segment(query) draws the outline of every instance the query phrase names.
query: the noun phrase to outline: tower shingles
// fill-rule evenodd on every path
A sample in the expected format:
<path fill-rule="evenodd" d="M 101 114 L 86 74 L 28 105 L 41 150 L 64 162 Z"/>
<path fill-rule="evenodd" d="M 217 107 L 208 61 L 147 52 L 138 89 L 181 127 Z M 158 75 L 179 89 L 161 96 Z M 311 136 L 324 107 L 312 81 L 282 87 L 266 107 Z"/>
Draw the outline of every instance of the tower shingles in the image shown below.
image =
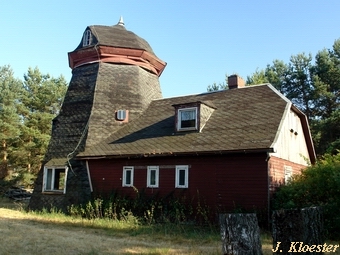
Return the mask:
<path fill-rule="evenodd" d="M 51 140 L 35 185 L 34 191 L 29 205 L 30 209 L 37 210 L 54 207 L 66 211 L 68 206 L 75 203 L 84 203 L 91 197 L 91 189 L 85 161 L 77 161 L 74 157 L 85 149 L 101 142 L 126 124 L 116 119 L 116 110 L 128 110 L 128 123 L 138 118 L 149 105 L 152 100 L 161 98 L 162 95 L 158 78 L 166 64 L 156 57 L 148 43 L 137 35 L 127 30 L 121 25 L 113 26 L 87 26 L 83 37 L 89 29 L 91 33 L 90 39 L 85 46 L 83 38 L 75 51 L 69 53 L 69 59 L 72 70 L 72 77 L 60 113 L 53 121 Z M 52 168 L 68 167 L 66 187 L 66 192 L 46 192 L 44 185 L 48 180 L 44 175 L 45 167 Z"/>

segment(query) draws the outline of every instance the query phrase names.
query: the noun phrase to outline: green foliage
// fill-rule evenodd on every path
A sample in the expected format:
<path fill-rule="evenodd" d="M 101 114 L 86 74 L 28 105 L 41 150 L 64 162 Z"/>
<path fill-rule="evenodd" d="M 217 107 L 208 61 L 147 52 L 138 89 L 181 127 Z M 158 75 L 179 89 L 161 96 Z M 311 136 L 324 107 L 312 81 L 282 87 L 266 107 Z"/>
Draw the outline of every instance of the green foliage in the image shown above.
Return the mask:
<path fill-rule="evenodd" d="M 334 153 L 340 149 L 340 127 L 339 123 L 340 99 L 340 38 L 334 42 L 332 49 L 323 49 L 316 54 L 314 61 L 312 55 L 303 53 L 291 56 L 289 63 L 285 63 L 279 60 L 275 60 L 263 70 L 258 70 L 250 76 L 247 77 L 247 85 L 269 82 L 278 90 L 289 99 L 301 110 L 305 113 L 311 125 L 311 131 L 317 155 L 320 156 L 326 153 Z"/>
<path fill-rule="evenodd" d="M 266 74 L 264 70 L 259 70 L 257 69 L 251 76 L 247 76 L 247 85 L 252 85 L 268 83 L 269 82 L 267 76 L 266 78 Z"/>
<path fill-rule="evenodd" d="M 24 184 L 30 186 L 41 166 L 41 162 L 45 154 L 50 137 L 52 120 L 58 113 L 67 88 L 67 84 L 63 76 L 55 78 L 40 73 L 38 68 L 33 69 L 29 68 L 28 73 L 24 75 L 24 81 L 19 80 L 14 78 L 12 70 L 9 66 L 0 67 L 0 139 L 1 143 L 0 152 L 0 180 L 11 173 L 18 185 Z"/>
<path fill-rule="evenodd" d="M 340 153 L 337 154 L 333 156 L 328 154 L 314 166 L 310 166 L 299 175 L 294 176 L 288 185 L 282 186 L 279 189 L 275 194 L 272 205 L 274 210 L 283 208 L 284 209 L 299 208 L 317 206 L 322 206 L 324 213 L 325 228 L 330 236 L 334 237 L 336 234 L 340 233 L 340 217 L 339 213 L 340 207 Z"/>
<path fill-rule="evenodd" d="M 224 82 L 216 84 L 218 83 L 215 82 L 207 87 L 207 91 L 211 92 L 213 91 L 224 90 L 228 89 L 228 76 L 226 73 Z"/>
<path fill-rule="evenodd" d="M 16 149 L 16 144 L 19 140 L 21 121 L 20 117 L 18 113 L 18 109 L 20 108 L 23 89 L 22 91 L 20 81 L 19 81 L 13 77 L 13 72 L 9 66 L 0 67 L 0 140 L 1 144 L 0 151 L 0 179 L 4 178 L 8 174 L 9 168 L 11 165 L 15 164 L 15 160 L 12 156 Z"/>
<path fill-rule="evenodd" d="M 138 222 L 149 225 L 162 222 L 181 223 L 195 222 L 201 225 L 210 224 L 211 216 L 210 208 L 198 197 L 195 199 L 189 199 L 184 196 L 176 196 L 172 193 L 165 197 L 160 198 L 156 196 L 150 197 L 141 192 L 136 189 L 136 196 L 132 198 L 121 195 L 116 192 L 109 197 L 105 198 L 97 197 L 91 201 L 84 205 L 68 207 L 68 211 L 71 215 L 83 217 L 89 219 L 103 218 L 108 219 Z"/>

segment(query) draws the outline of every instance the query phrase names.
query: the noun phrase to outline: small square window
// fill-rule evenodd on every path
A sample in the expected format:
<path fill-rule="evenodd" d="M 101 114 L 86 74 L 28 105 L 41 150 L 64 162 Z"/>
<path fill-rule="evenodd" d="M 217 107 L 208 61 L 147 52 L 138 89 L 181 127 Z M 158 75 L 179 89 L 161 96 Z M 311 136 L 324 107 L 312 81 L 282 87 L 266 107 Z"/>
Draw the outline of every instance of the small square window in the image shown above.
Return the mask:
<path fill-rule="evenodd" d="M 123 169 L 123 175 L 122 186 L 125 187 L 132 187 L 133 185 L 134 169 L 134 167 L 130 166 L 125 166 Z"/>
<path fill-rule="evenodd" d="M 66 193 L 66 189 L 67 171 L 67 167 L 45 167 L 44 171 L 43 184 L 43 192 L 59 192 Z"/>
<path fill-rule="evenodd" d="M 147 187 L 154 188 L 160 187 L 159 186 L 159 167 L 157 166 L 148 166 L 147 171 Z"/>
<path fill-rule="evenodd" d="M 129 114 L 129 110 L 117 110 L 115 113 L 115 120 L 123 123 L 127 123 L 128 121 Z"/>
<path fill-rule="evenodd" d="M 178 117 L 177 121 L 178 125 L 178 130 L 196 130 L 197 128 L 197 108 L 195 107 L 191 108 L 188 108 L 178 109 Z"/>
<path fill-rule="evenodd" d="M 175 186 L 177 188 L 188 188 L 188 167 L 187 165 L 183 165 L 181 166 L 176 166 Z"/>

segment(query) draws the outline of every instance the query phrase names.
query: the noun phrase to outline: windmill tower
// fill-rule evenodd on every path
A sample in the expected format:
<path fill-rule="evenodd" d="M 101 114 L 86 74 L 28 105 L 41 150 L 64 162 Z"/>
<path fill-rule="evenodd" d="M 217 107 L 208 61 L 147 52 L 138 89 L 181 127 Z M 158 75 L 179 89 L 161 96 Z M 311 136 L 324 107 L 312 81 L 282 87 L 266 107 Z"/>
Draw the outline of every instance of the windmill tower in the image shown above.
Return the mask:
<path fill-rule="evenodd" d="M 85 161 L 78 161 L 73 158 L 87 147 L 91 147 L 104 140 L 127 123 L 132 121 L 140 116 L 152 100 L 162 98 L 159 77 L 167 64 L 156 56 L 148 43 L 143 39 L 132 32 L 126 29 L 122 17 L 116 26 L 103 26 L 97 25 L 89 26 L 85 29 L 80 43 L 76 49 L 68 54 L 69 64 L 72 70 L 72 77 L 60 113 L 53 121 L 51 138 L 45 158 L 37 179 L 29 207 L 34 210 L 45 208 L 55 207 L 65 210 L 71 204 L 84 203 L 91 197 L 91 185 Z"/>

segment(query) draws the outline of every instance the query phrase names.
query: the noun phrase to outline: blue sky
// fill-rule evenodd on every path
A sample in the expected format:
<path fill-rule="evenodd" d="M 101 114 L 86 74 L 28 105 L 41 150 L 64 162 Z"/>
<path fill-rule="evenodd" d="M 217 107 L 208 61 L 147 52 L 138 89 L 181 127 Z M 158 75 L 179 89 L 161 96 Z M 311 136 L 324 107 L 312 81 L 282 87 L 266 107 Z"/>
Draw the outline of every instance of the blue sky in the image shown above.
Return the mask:
<path fill-rule="evenodd" d="M 284 0 L 208 0 L 174 0 L 170 1 L 124 0 L 69 1 L 63 0 L 42 2 L 37 0 L 22 1 L 12 0 L 1 4 L 0 15 L 1 29 L 0 66 L 10 65 L 16 77 L 22 78 L 29 68 L 38 67 L 42 73 L 57 77 L 62 74 L 68 82 L 72 75 L 68 63 L 67 53 L 72 51 L 78 46 L 85 28 L 89 25 L 115 25 L 123 15 L 126 28 L 148 41 L 157 56 L 168 64 L 160 78 L 164 98 L 205 92 L 209 84 L 223 82 L 226 74 L 237 73 L 245 79 L 258 69 L 263 69 L 275 59 L 279 59 L 288 62 L 291 55 L 305 52 L 314 55 L 324 48 L 331 48 L 335 40 L 340 38 L 340 0 Z"/>

